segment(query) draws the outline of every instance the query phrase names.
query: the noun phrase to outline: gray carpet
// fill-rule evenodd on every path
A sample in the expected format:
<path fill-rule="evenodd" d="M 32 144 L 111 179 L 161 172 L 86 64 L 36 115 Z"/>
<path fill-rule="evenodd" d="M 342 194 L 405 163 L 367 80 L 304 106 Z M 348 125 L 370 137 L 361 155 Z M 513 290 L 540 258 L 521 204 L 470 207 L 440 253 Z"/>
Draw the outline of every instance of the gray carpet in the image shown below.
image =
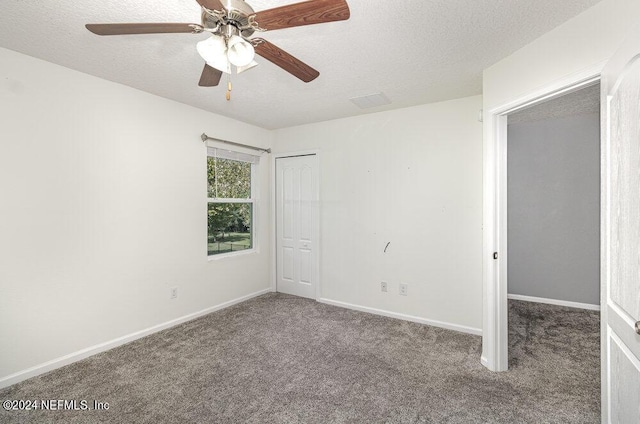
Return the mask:
<path fill-rule="evenodd" d="M 1 423 L 25 422 L 198 423 L 579 423 L 599 423 L 599 313 L 575 309 L 510 301 L 511 370 L 506 373 L 491 373 L 480 365 L 481 337 L 348 310 L 282 294 L 268 294 L 1 390 L 0 399 L 70 399 L 109 402 L 108 411 L 41 411 L 17 412 L 0 410 Z"/>

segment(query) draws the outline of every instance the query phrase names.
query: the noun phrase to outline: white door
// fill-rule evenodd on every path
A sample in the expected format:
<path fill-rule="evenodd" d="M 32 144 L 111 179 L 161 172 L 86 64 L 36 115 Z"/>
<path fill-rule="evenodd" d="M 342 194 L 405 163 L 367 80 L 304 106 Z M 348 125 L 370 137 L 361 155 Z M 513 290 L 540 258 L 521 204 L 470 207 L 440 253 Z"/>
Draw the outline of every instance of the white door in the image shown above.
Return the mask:
<path fill-rule="evenodd" d="M 309 298 L 316 299 L 316 291 L 318 267 L 318 168 L 316 155 L 285 157 L 276 159 L 276 279 L 277 291 Z"/>
<path fill-rule="evenodd" d="M 602 355 L 602 422 L 607 423 L 640 423 L 640 210 L 640 34 L 611 58 L 602 75 L 602 222 Z"/>

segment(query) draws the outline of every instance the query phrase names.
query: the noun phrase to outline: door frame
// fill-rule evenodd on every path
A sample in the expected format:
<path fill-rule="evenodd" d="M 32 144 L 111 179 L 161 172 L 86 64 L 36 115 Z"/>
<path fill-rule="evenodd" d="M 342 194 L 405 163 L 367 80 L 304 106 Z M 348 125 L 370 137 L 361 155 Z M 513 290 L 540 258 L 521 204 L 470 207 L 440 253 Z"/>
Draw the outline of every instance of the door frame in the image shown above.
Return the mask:
<path fill-rule="evenodd" d="M 271 154 L 271 203 L 270 207 L 271 211 L 271 226 L 270 231 L 271 243 L 270 264 L 271 262 L 270 288 L 272 292 L 277 292 L 277 215 L 276 194 L 277 184 L 276 159 L 301 156 L 316 156 L 317 166 L 317 199 L 318 201 L 316 223 L 313 230 L 313 237 L 317 240 L 316 247 L 313 258 L 315 265 L 314 277 L 316 282 L 315 293 L 315 300 L 321 299 L 321 274 L 320 270 L 321 256 L 320 225 L 321 208 L 320 193 L 321 159 L 320 150 L 315 149 L 305 150 L 275 153 Z"/>
<path fill-rule="evenodd" d="M 507 243 L 507 115 L 598 83 L 605 61 L 580 72 L 550 83 L 534 91 L 504 103 L 500 106 L 484 112 L 483 173 L 483 337 L 481 363 L 492 371 L 508 371 L 508 331 L 507 272 L 508 268 Z M 498 257 L 494 260 L 494 252 L 498 252 Z M 600 213 L 604 213 L 602 204 Z"/>

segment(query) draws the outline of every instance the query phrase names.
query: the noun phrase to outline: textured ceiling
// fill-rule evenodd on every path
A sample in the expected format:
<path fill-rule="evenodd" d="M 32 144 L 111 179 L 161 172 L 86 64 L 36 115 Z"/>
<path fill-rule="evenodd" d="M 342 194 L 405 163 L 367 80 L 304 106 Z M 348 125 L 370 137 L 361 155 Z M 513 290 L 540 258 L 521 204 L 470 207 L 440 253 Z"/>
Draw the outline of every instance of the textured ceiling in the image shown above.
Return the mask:
<path fill-rule="evenodd" d="M 160 0 L 135 2 L 122 0 L 3 0 L 0 16 L 0 46 L 226 116 L 271 129 L 474 95 L 481 93 L 482 70 L 594 4 L 600 0 L 366 0 L 349 0 L 351 19 L 345 21 L 266 32 L 262 36 L 320 71 L 320 77 L 307 85 L 258 56 L 259 66 L 233 78 L 232 101 L 226 102 L 224 84 L 214 88 L 202 88 L 197 85 L 203 64 L 195 49 L 196 43 L 207 35 L 172 34 L 99 37 L 84 29 L 84 23 L 146 22 L 185 22 L 200 23 L 200 9 L 195 0 Z M 391 104 L 363 111 L 350 102 L 348 98 L 370 94 L 381 91 L 391 100 Z M 295 2 L 290 0 L 248 0 L 257 11 Z"/>
<path fill-rule="evenodd" d="M 597 84 L 533 106 L 508 116 L 508 124 L 532 122 L 544 120 L 552 118 L 558 118 L 588 114 L 600 113 L 600 84 Z"/>

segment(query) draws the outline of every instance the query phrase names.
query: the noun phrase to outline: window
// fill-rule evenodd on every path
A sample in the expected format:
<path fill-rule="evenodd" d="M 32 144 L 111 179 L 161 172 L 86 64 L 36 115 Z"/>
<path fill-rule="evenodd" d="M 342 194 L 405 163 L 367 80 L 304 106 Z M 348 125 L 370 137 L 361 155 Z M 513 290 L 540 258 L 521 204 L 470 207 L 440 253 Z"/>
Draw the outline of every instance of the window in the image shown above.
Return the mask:
<path fill-rule="evenodd" d="M 207 252 L 209 256 L 248 250 L 254 248 L 254 241 L 255 221 L 254 176 L 259 157 L 242 153 L 208 147 L 207 151 L 208 207 L 208 235 Z"/>

